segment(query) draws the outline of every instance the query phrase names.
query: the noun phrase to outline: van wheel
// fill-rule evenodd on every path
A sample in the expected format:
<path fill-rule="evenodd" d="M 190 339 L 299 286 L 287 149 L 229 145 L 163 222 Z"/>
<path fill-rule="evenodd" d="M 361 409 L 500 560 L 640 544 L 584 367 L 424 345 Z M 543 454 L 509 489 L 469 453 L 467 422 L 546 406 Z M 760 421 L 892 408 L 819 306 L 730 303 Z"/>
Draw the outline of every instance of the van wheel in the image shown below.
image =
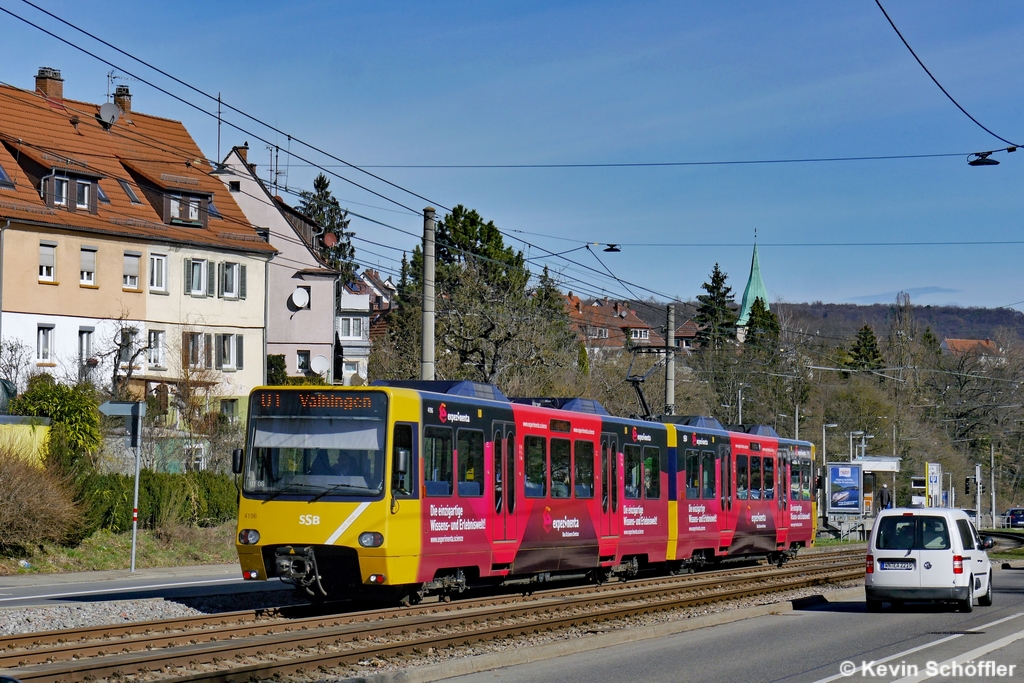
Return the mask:
<path fill-rule="evenodd" d="M 978 602 L 980 606 L 991 606 L 993 602 L 992 574 L 990 572 L 986 591 L 984 595 L 979 598 Z"/>
<path fill-rule="evenodd" d="M 969 613 L 973 611 L 974 593 L 974 581 L 973 576 L 969 579 L 968 596 L 965 600 L 957 601 L 957 610 L 964 613 Z"/>
<path fill-rule="evenodd" d="M 870 613 L 876 613 L 882 611 L 882 601 L 870 599 L 866 599 L 866 611 Z"/>

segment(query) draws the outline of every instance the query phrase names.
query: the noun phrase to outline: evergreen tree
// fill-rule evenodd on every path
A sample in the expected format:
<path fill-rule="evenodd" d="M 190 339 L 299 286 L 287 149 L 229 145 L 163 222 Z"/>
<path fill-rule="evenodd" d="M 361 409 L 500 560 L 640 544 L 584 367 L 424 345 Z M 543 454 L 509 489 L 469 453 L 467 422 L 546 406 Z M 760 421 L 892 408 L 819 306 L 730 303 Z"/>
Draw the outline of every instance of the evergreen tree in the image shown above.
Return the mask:
<path fill-rule="evenodd" d="M 922 336 L 921 343 L 924 351 L 928 354 L 934 356 L 940 355 L 941 351 L 941 346 L 939 341 L 935 334 L 931 331 L 930 326 L 928 326 Z"/>
<path fill-rule="evenodd" d="M 860 369 L 877 369 L 883 367 L 883 359 L 878 346 L 877 339 L 873 330 L 869 325 L 865 324 L 858 332 L 851 350 L 851 366 Z"/>
<path fill-rule="evenodd" d="M 735 338 L 735 325 L 737 316 L 733 309 L 735 303 L 732 288 L 726 285 L 727 275 L 720 270 L 719 264 L 716 263 L 712 272 L 710 281 L 701 285 L 706 294 L 696 296 L 700 304 L 694 319 L 699 328 L 697 340 L 703 348 L 716 351 L 721 350 L 728 341 Z"/>
<path fill-rule="evenodd" d="M 355 281 L 358 264 L 354 262 L 355 252 L 350 239 L 355 233 L 347 230 L 350 222 L 347 210 L 342 208 L 329 189 L 330 181 L 324 174 L 319 174 L 314 181 L 314 190 L 301 192 L 299 210 L 324 230 L 324 242 L 315 246 L 321 258 L 331 267 L 342 273 L 342 285 Z M 327 246 L 327 241 L 333 239 L 327 236 L 332 235 L 335 242 L 333 246 Z"/>
<path fill-rule="evenodd" d="M 762 299 L 758 296 L 752 305 L 746 328 L 745 346 L 766 353 L 771 353 L 778 347 L 781 328 L 777 316 L 769 310 Z"/>

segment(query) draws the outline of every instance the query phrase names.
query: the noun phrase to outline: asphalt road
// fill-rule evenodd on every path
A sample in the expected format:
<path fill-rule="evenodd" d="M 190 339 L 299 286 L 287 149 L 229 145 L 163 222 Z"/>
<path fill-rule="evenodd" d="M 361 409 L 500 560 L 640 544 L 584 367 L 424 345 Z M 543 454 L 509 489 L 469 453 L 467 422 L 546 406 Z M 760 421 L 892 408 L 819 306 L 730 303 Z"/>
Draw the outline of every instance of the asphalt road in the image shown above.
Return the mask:
<path fill-rule="evenodd" d="M 460 683 L 579 683 L 620 683 L 627 681 L 678 683 L 688 681 L 704 683 L 755 683 L 764 681 L 794 683 L 831 683 L 835 681 L 956 681 L 1024 681 L 1024 570 L 994 570 L 995 605 L 975 608 L 971 614 L 960 614 L 945 606 L 910 605 L 899 611 L 888 609 L 879 614 L 867 614 L 862 600 L 828 603 L 811 607 L 568 656 L 448 679 Z M 850 676 L 841 674 L 842 662 L 852 662 L 856 669 Z M 984 667 L 1007 667 L 1001 677 L 998 669 L 963 666 L 971 661 Z M 953 659 L 963 668 L 947 668 L 944 676 L 942 666 L 953 667 Z M 929 661 L 937 675 L 929 676 Z"/>
<path fill-rule="evenodd" d="M 64 574 L 28 574 L 0 577 L 0 609 L 7 608 L 104 601 L 155 598 L 175 599 L 276 590 L 291 591 L 291 587 L 277 580 L 248 582 L 242 580 L 240 569 L 236 564 L 139 570 L 133 574 L 125 570 L 70 573 Z"/>

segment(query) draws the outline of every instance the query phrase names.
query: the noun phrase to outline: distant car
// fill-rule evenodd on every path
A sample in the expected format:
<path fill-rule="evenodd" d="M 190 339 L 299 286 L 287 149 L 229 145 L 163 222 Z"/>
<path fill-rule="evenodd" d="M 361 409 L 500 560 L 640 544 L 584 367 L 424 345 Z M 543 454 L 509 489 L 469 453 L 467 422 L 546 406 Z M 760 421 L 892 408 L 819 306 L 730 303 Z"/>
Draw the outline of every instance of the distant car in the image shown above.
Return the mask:
<path fill-rule="evenodd" d="M 879 611 L 884 600 L 896 607 L 907 601 L 934 601 L 953 602 L 961 612 L 971 612 L 976 599 L 980 606 L 990 606 L 992 602 L 992 570 L 986 551 L 993 546 L 993 538 L 980 536 L 964 510 L 944 508 L 900 508 L 881 511 L 872 529 L 866 560 L 865 592 L 867 609 L 871 612 Z"/>
<path fill-rule="evenodd" d="M 1014 508 L 1007 510 L 1006 514 L 1008 526 L 1012 528 L 1017 528 L 1024 527 L 1024 508 Z"/>

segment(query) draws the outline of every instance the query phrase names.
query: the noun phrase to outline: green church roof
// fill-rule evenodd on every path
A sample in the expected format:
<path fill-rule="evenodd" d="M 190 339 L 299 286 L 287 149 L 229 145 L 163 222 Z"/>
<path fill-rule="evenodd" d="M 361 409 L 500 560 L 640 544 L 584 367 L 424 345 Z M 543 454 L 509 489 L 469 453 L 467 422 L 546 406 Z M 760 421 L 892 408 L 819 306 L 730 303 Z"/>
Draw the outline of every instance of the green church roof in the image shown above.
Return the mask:
<path fill-rule="evenodd" d="M 746 326 L 754 303 L 757 299 L 761 299 L 766 310 L 770 310 L 768 294 L 761 277 L 757 247 L 755 242 L 753 253 L 750 274 L 743 296 L 741 310 L 736 325 L 741 327 Z"/>

